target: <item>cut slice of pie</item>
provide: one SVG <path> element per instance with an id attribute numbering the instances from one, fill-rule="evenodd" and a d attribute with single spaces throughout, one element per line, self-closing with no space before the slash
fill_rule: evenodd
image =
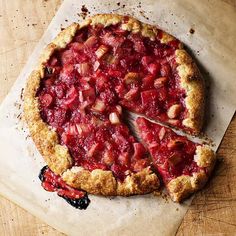
<path id="1" fill-rule="evenodd" d="M 140 135 L 151 155 L 153 160 L 153 166 L 158 172 L 162 178 L 173 201 L 179 202 L 192 193 L 202 188 L 208 179 L 214 166 L 215 160 L 215 155 L 209 146 L 193 142 L 188 139 L 184 136 L 181 136 L 177 134 L 169 128 L 163 126 L 149 121 L 144 118 L 139 117 L 136 121 L 137 128 Z"/>

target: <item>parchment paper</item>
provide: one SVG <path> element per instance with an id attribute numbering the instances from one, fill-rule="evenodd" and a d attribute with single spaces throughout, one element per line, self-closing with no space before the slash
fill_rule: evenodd
<path id="1" fill-rule="evenodd" d="M 177 204 L 159 197 L 155 197 L 151 194 L 144 196 L 106 198 L 90 195 L 91 203 L 86 211 L 74 209 L 62 199 L 57 197 L 55 193 L 49 193 L 43 190 L 37 177 L 39 170 L 45 164 L 30 138 L 27 138 L 28 132 L 23 123 L 19 120 L 22 110 L 20 95 L 26 79 L 36 62 L 42 48 L 53 39 L 60 30 L 61 26 L 65 27 L 73 21 L 80 20 L 81 6 L 85 4 L 91 15 L 95 13 L 112 12 L 132 15 L 147 23 L 157 24 L 166 31 L 176 36 L 188 46 L 197 60 L 208 83 L 208 95 L 206 132 L 214 141 L 216 150 L 235 111 L 236 103 L 235 95 L 236 91 L 236 56 L 235 42 L 236 30 L 236 14 L 234 9 L 222 1 L 188 1 L 184 0 L 174 1 L 170 0 L 120 1 L 120 6 L 114 1 L 107 1 L 85 0 L 81 1 L 71 0 L 65 0 L 40 41 L 9 94 L 1 105 L 0 110 L 0 193 L 57 229 L 69 235 L 174 235 L 192 199 L 181 204 Z M 190 28 L 194 29 L 194 34 L 189 33 Z"/>

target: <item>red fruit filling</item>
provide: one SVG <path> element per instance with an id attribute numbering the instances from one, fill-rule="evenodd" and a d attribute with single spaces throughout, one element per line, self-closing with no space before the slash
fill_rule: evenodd
<path id="1" fill-rule="evenodd" d="M 75 189 L 69 186 L 63 181 L 61 177 L 55 174 L 46 166 L 45 167 L 44 166 L 40 172 L 39 177 L 39 178 L 42 182 L 41 184 L 43 188 L 47 191 L 52 192 L 57 192 L 58 196 L 62 197 L 63 198 L 70 204 L 74 207 L 77 208 L 82 209 L 86 209 L 90 202 L 90 201 L 87 196 L 86 192 Z"/>
<path id="2" fill-rule="evenodd" d="M 152 157 L 153 161 L 153 165 L 158 171 L 162 177 L 164 182 L 167 183 L 171 180 L 179 176 L 183 175 L 187 175 L 192 176 L 193 173 L 198 172 L 203 168 L 198 166 L 194 159 L 196 148 L 199 144 L 194 143 L 183 136 L 178 135 L 170 129 L 160 125 L 151 122 L 143 118 L 138 117 L 136 121 L 140 136 L 145 143 Z"/>
<path id="3" fill-rule="evenodd" d="M 61 144 L 67 146 L 74 160 L 74 165 L 90 170 L 98 169 L 111 170 L 118 179 L 122 180 L 131 172 L 137 172 L 148 166 L 149 162 L 145 148 L 135 140 L 122 120 L 122 110 L 120 105 L 133 111 L 182 127 L 181 122 L 187 114 L 184 101 L 185 92 L 180 88 L 174 53 L 179 46 L 179 42 L 175 40 L 166 45 L 160 42 L 162 36 L 160 32 L 153 42 L 148 38 L 122 30 L 120 25 L 105 27 L 101 25 L 91 26 L 78 30 L 73 40 L 65 49 L 56 51 L 45 66 L 45 74 L 37 94 L 39 101 L 42 119 L 57 131 Z"/>

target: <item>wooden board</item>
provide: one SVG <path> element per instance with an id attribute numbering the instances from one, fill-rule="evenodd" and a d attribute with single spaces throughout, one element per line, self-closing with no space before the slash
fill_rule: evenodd
<path id="1" fill-rule="evenodd" d="M 236 171 L 236 115 L 232 121 L 227 131 L 218 153 L 220 160 L 215 171 L 214 177 L 202 192 L 198 193 L 182 222 L 177 233 L 178 236 L 183 235 L 231 235 L 236 234 L 236 190 L 235 185 L 236 179 L 235 175 Z M 47 27 L 61 3 L 61 0 L 0 0 L 0 64 L 0 102 L 2 101 L 17 77 L 44 31 Z M 0 196 L 0 236 L 30 235 L 32 236 L 45 235 L 63 235 L 52 228 L 13 203 Z M 236 0 L 224 0 L 229 4 L 236 8 Z"/>

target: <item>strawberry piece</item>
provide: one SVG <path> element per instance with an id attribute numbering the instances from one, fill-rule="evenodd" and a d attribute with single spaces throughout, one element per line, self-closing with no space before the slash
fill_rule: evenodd
<path id="1" fill-rule="evenodd" d="M 159 73 L 161 66 L 160 65 L 155 63 L 152 63 L 148 65 L 148 70 L 151 74 L 155 76 L 158 72 Z"/>
<path id="2" fill-rule="evenodd" d="M 129 101 L 137 99 L 139 95 L 139 88 L 137 87 L 133 87 L 135 88 L 131 88 L 124 96 L 125 99 Z"/>
<path id="3" fill-rule="evenodd" d="M 66 96 L 66 98 L 64 102 L 65 105 L 68 106 L 72 105 L 76 100 L 77 102 L 78 94 L 78 93 L 75 87 L 73 85 L 69 90 Z"/>
<path id="4" fill-rule="evenodd" d="M 143 56 L 141 60 L 141 62 L 145 68 L 146 67 L 153 61 L 153 58 L 150 56 Z"/>
<path id="5" fill-rule="evenodd" d="M 45 94 L 41 96 L 41 103 L 44 107 L 48 107 L 52 104 L 53 100 L 53 99 L 52 95 L 48 94 Z"/>
<path id="6" fill-rule="evenodd" d="M 170 76 L 171 72 L 171 68 L 170 68 L 169 64 L 165 64 L 161 66 L 161 68 L 160 73 L 161 71 L 161 76 L 166 77 Z"/>
<path id="7" fill-rule="evenodd" d="M 143 89 L 149 89 L 153 87 L 154 81 L 154 76 L 152 75 L 149 75 L 145 76 L 142 80 L 142 85 L 141 85 Z"/>
<path id="8" fill-rule="evenodd" d="M 144 106 L 148 106 L 150 104 L 155 103 L 158 99 L 159 94 L 158 93 L 155 89 L 151 89 L 149 90 L 148 90 L 141 92 L 141 97 L 142 105 Z"/>
<path id="9" fill-rule="evenodd" d="M 145 156 L 146 150 L 142 144 L 140 143 L 133 143 L 134 153 L 132 158 L 135 159 L 141 159 L 144 154 Z"/>

